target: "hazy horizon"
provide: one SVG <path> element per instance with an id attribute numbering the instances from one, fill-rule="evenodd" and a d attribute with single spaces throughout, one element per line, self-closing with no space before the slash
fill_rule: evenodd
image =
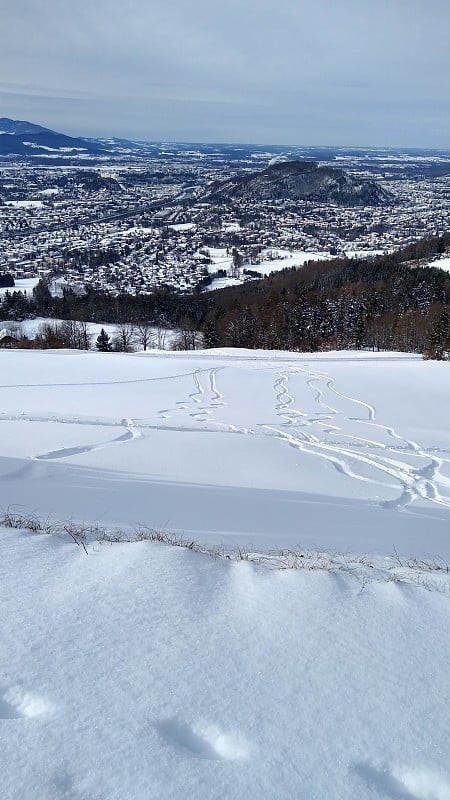
<path id="1" fill-rule="evenodd" d="M 59 127 L 46 124 L 46 120 L 30 119 L 25 119 L 17 117 L 6 117 L 17 122 L 28 122 L 39 125 L 54 132 L 70 136 L 91 139 L 122 139 L 144 144 L 173 145 L 189 145 L 227 147 L 243 147 L 299 149 L 315 149 L 332 150 L 336 149 L 351 150 L 360 150 L 364 152 L 372 149 L 379 151 L 415 151 L 422 152 L 426 151 L 450 153 L 450 141 L 448 147 L 435 147 L 415 145 L 411 146 L 405 145 L 344 144 L 333 142 L 322 144 L 317 144 L 313 142 L 279 142 L 245 141 L 193 140 L 189 140 L 178 138 L 147 139 L 122 135 L 112 132 L 105 132 L 96 135 L 84 132 L 75 133 Z"/>
<path id="2" fill-rule="evenodd" d="M 269 0 L 248 0 L 245 5 L 235 0 L 216 7 L 204 0 L 128 1 L 126 8 L 115 0 L 98 0 L 95 6 L 75 7 L 67 0 L 20 0 L 4 0 L 4 21 L 0 34 L 0 116 L 29 120 L 68 134 L 101 137 L 114 136 L 149 141 L 307 146 L 448 149 L 450 141 L 450 59 L 447 36 L 450 25 L 450 5 L 442 0 L 429 0 L 426 6 L 417 0 L 344 0 L 338 4 L 329 0 L 306 1 L 296 4 L 282 0 L 275 10 Z"/>

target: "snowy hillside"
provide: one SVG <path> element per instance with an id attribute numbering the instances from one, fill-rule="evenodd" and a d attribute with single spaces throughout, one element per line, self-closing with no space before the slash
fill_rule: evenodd
<path id="1" fill-rule="evenodd" d="M 244 562 L 217 561 L 183 549 L 148 543 L 93 546 L 88 555 L 62 537 L 28 536 L 5 530 L 2 536 L 2 595 L 0 677 L 0 763 L 2 800 L 115 800 L 248 798 L 319 800 L 446 800 L 450 797 L 448 687 L 450 653 L 449 596 L 400 583 L 372 583 L 363 587 L 355 577 L 325 572 L 265 570 Z"/>
<path id="2" fill-rule="evenodd" d="M 107 354 L 60 351 L 48 352 L 0 351 L 1 389 L 0 507 L 19 505 L 44 515 L 128 526 L 138 522 L 212 542 L 243 543 L 260 547 L 313 546 L 360 552 L 398 553 L 450 557 L 450 452 L 448 364 L 422 361 L 418 357 L 358 353 L 310 355 L 229 350 L 189 353 Z"/>
<path id="3" fill-rule="evenodd" d="M 399 354 L 333 353 L 308 355 L 225 350 L 187 353 L 103 354 L 86 351 L 1 351 L 0 496 L 4 527 L 0 529 L 0 798 L 4 800 L 237 800 L 243 797 L 286 800 L 450 800 L 448 677 L 450 658 L 450 450 L 448 365 Z M 154 541 L 111 542 L 101 538 L 135 538 L 139 524 L 199 543 L 198 551 Z M 78 547 L 68 533 L 87 524 L 103 528 Z M 32 514 L 53 533 L 32 535 L 19 521 Z"/>

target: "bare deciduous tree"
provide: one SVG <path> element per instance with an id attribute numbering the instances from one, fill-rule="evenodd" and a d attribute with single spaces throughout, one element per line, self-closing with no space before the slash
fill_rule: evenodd
<path id="1" fill-rule="evenodd" d="M 131 323 L 121 322 L 116 326 L 114 340 L 113 339 L 114 350 L 121 352 L 133 352 L 135 348 L 135 328 Z"/>
<path id="2" fill-rule="evenodd" d="M 64 320 L 62 321 L 50 321 L 42 324 L 39 329 L 35 339 L 38 346 L 49 348 L 67 348 L 85 350 L 90 349 L 90 334 L 87 322 L 72 320 Z"/>
<path id="3" fill-rule="evenodd" d="M 201 333 L 194 328 L 192 322 L 187 319 L 182 319 L 179 326 L 179 330 L 172 346 L 172 350 L 195 350 L 201 348 L 203 338 Z"/>
<path id="4" fill-rule="evenodd" d="M 143 321 L 138 323 L 135 327 L 135 340 L 138 345 L 145 351 L 150 348 L 155 346 L 155 337 L 152 328 L 148 322 Z"/>

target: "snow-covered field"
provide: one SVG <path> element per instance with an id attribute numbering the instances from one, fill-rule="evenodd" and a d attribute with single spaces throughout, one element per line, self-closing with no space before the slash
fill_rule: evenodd
<path id="1" fill-rule="evenodd" d="M 45 317 L 36 317 L 18 322 L 14 322 L 7 320 L 0 320 L 0 329 L 19 331 L 29 338 L 35 338 L 46 325 L 55 326 L 64 324 L 64 320 L 55 318 Z M 154 342 L 159 342 L 160 346 L 158 349 L 170 349 L 174 343 L 177 337 L 177 331 L 173 329 L 150 327 L 150 334 Z M 95 349 L 95 341 L 103 328 L 110 337 L 112 341 L 118 333 L 118 326 L 110 323 L 98 323 L 90 322 L 86 324 L 91 349 Z M 135 348 L 139 349 L 139 342 L 135 341 Z"/>
<path id="2" fill-rule="evenodd" d="M 408 555 L 434 554 L 450 558 L 450 430 L 448 424 L 450 389 L 448 363 L 423 362 L 419 357 L 367 353 L 317 356 L 224 350 L 189 353 L 105 354 L 62 351 L 56 352 L 0 351 L 1 393 L 0 505 L 23 504 L 39 513 L 125 525 L 140 522 L 208 540 L 275 546 L 318 546 L 342 550 L 392 552 L 393 548 Z"/>
<path id="3" fill-rule="evenodd" d="M 450 256 L 445 257 L 445 256 L 432 261 L 426 266 L 438 268 L 448 272 L 450 271 Z"/>
<path id="4" fill-rule="evenodd" d="M 207 291 L 219 289 L 229 286 L 236 285 L 242 282 L 244 269 L 253 270 L 265 276 L 284 269 L 297 268 L 301 267 L 312 261 L 325 261 L 335 257 L 328 253 L 316 251 L 290 250 L 275 248 L 267 248 L 260 253 L 261 262 L 253 265 L 246 262 L 239 271 L 241 277 L 213 278 L 213 283 L 207 287 Z M 233 261 L 232 254 L 223 248 L 207 248 L 212 262 L 210 270 L 212 277 L 219 268 L 231 273 Z M 384 253 L 380 250 L 349 250 L 344 254 L 349 258 L 365 258 Z"/>
<path id="5" fill-rule="evenodd" d="M 39 200 L 19 200 L 17 201 L 6 201 L 4 205 L 18 208 L 42 208 L 44 204 Z M 44 148 L 47 149 L 49 148 Z"/>
<path id="6" fill-rule="evenodd" d="M 0 505 L 20 513 L 124 528 L 132 537 L 135 524 L 181 533 L 207 546 L 222 543 L 232 556 L 219 558 L 155 542 L 87 544 L 87 554 L 62 531 L 51 536 L 0 528 L 0 797 L 4 800 L 146 800 L 150 798 L 349 800 L 450 800 L 448 677 L 450 658 L 450 492 L 449 365 L 398 354 L 299 354 L 218 350 L 189 353 L 106 354 L 62 351 L 0 351 Z M 297 549 L 297 557 L 267 554 L 282 548 Z M 249 560 L 236 561 L 231 551 L 239 545 Z"/>
<path id="7" fill-rule="evenodd" d="M 214 273 L 221 269 L 231 273 L 233 262 L 232 254 L 225 248 L 207 248 L 212 263 L 210 270 L 213 281 L 211 285 L 207 287 L 207 291 L 219 289 L 241 283 L 244 276 L 243 270 L 245 269 L 257 271 L 261 275 L 266 276 L 273 272 L 289 268 L 303 266 L 309 261 L 326 260 L 332 258 L 328 253 L 301 251 L 292 251 L 275 248 L 268 248 L 260 253 L 261 261 L 254 265 L 246 263 L 239 270 L 239 277 L 214 278 Z"/>
<path id="8" fill-rule="evenodd" d="M 0 287 L 0 297 L 8 292 L 12 293 L 16 291 L 26 292 L 31 295 L 33 289 L 37 284 L 40 278 L 31 278 L 15 279 L 15 287 Z"/>
<path id="9" fill-rule="evenodd" d="M 255 266 L 248 268 L 254 269 L 264 275 L 268 275 L 272 272 L 278 271 L 289 268 L 302 266 L 311 261 L 326 260 L 331 258 L 330 254 L 321 252 L 293 251 L 284 250 L 278 248 L 274 249 L 268 249 L 261 254 L 263 260 Z"/>

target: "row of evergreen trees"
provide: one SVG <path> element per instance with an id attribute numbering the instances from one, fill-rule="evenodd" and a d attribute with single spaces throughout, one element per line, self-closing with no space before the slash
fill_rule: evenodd
<path id="1" fill-rule="evenodd" d="M 126 294 L 112 296 L 107 293 L 90 290 L 81 298 L 67 291 L 63 298 L 52 298 L 46 285 L 41 282 L 36 288 L 31 299 L 24 298 L 21 293 L 13 292 L 5 296 L 1 311 L 2 318 L 21 319 L 28 315 L 116 323 L 126 321 L 136 324 L 156 324 L 179 329 L 188 345 L 199 341 L 192 333 L 201 330 L 206 347 L 222 346 L 309 351 L 324 349 L 359 349 L 364 348 L 424 352 L 429 357 L 445 358 L 450 350 L 448 316 L 450 297 L 450 274 L 440 269 L 424 266 L 424 262 L 446 252 L 450 247 L 450 235 L 424 240 L 390 255 L 358 260 L 338 259 L 332 261 L 311 263 L 305 267 L 274 273 L 267 278 L 209 293 L 178 294 L 164 285 L 150 295 L 133 296 Z"/>

